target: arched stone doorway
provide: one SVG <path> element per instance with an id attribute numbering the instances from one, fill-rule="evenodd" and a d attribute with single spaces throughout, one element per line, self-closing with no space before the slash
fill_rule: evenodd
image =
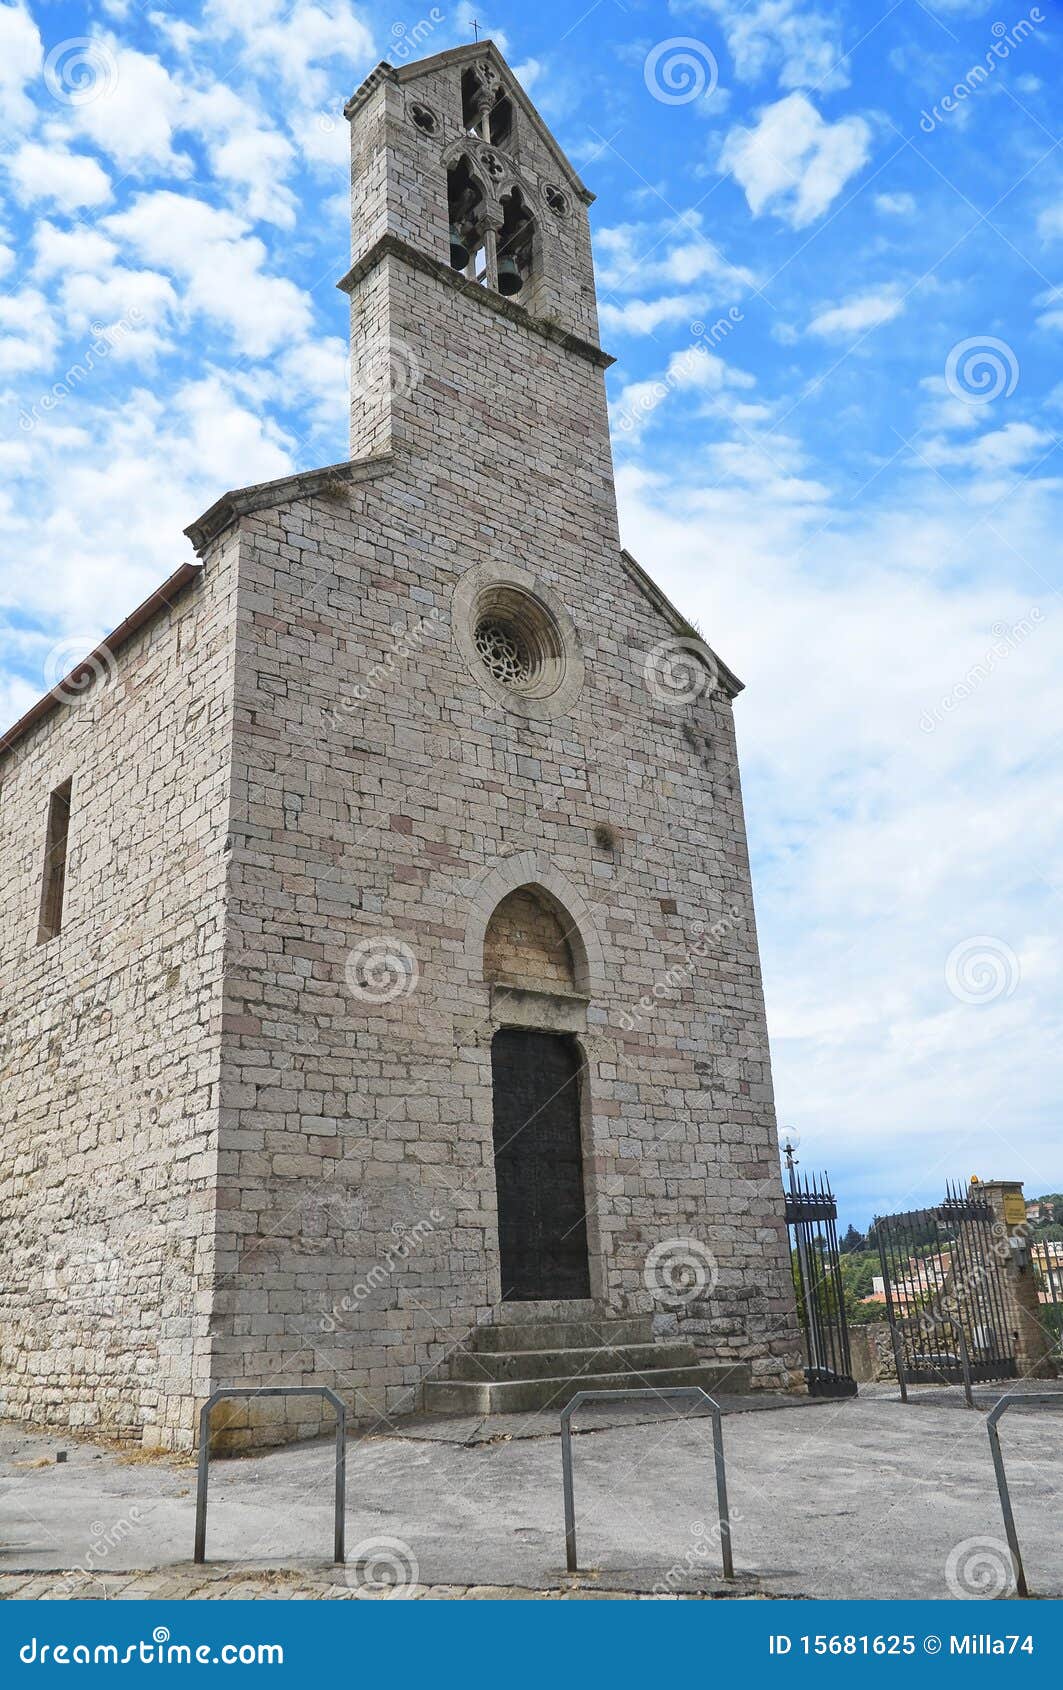
<path id="1" fill-rule="evenodd" d="M 484 968 L 499 1019 L 519 1023 L 500 1026 L 492 1041 L 493 1132 L 502 1301 L 579 1301 L 591 1295 L 583 1156 L 585 1097 L 583 1056 L 571 1030 L 573 1010 L 586 1004 L 577 991 L 573 950 L 563 913 L 540 888 L 523 886 L 505 896 L 488 923 L 484 944 Z"/>

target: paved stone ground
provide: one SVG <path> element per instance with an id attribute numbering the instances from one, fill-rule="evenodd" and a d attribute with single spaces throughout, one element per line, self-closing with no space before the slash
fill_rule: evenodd
<path id="1" fill-rule="evenodd" d="M 362 1597 L 387 1593 L 395 1579 L 412 1595 L 429 1598 L 601 1599 L 635 1595 L 926 1598 L 1007 1593 L 1008 1565 L 983 1414 L 1000 1392 L 979 1391 L 980 1412 L 967 1411 L 958 1392 L 918 1391 L 905 1409 L 891 1387 L 865 1387 L 859 1399 L 837 1403 L 730 1401 L 724 1429 L 737 1577 L 732 1587 L 720 1579 L 710 1425 L 659 1414 L 588 1411 L 574 1449 L 581 1578 L 565 1574 L 560 1455 L 556 1418 L 505 1416 L 485 1421 L 425 1417 L 349 1442 L 346 1569 L 330 1567 L 333 1448 L 326 1441 L 212 1464 L 207 1568 L 191 1566 L 196 1471 L 189 1460 L 124 1456 L 100 1444 L 0 1425 L 0 1597 Z M 1032 1592 L 1063 1597 L 1063 1544 L 1055 1527 L 1063 1478 L 1063 1418 L 1058 1407 L 1018 1406 L 1002 1421 L 1009 1476 Z"/>
<path id="2" fill-rule="evenodd" d="M 200 1568 L 97 1576 L 71 1591 L 66 1573 L 0 1574 L 0 1600 L 255 1600 L 286 1600 L 385 1599 L 392 1591 L 349 1587 L 338 1574 L 335 1578 L 311 1571 L 259 1573 L 218 1571 L 207 1577 Z M 574 1579 L 566 1588 L 542 1589 L 518 1586 L 480 1585 L 405 1585 L 396 1594 L 404 1599 L 457 1600 L 710 1600 L 710 1591 L 663 1593 L 625 1588 L 603 1588 L 585 1580 Z M 720 1591 L 719 1595 L 749 1595 Z"/>

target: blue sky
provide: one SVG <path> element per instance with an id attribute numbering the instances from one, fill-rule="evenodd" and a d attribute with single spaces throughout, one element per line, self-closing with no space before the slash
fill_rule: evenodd
<path id="1" fill-rule="evenodd" d="M 1063 1187 L 1059 1127 L 1063 884 L 1059 579 L 1063 160 L 1057 137 L 1063 20 L 1056 0 L 1032 8 L 969 0 L 863 0 L 822 7 L 799 0 L 600 0 L 597 5 L 361 6 L 349 0 L 215 0 L 205 5 L 0 6 L 1 386 L 8 423 L 0 514 L 0 715 L 10 721 L 187 555 L 181 529 L 223 490 L 346 455 L 346 300 L 334 289 L 348 253 L 346 97 L 381 56 L 399 62 L 470 39 L 472 17 L 497 41 L 591 188 L 604 343 L 620 360 L 609 376 L 624 540 L 748 684 L 737 706 L 780 1116 L 799 1133 L 808 1165 L 830 1167 L 847 1219 L 935 1198 L 947 1176 L 1022 1177 L 1030 1194 Z"/>

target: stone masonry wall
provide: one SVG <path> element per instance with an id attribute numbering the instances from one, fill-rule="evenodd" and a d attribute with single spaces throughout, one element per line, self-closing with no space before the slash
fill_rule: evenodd
<path id="1" fill-rule="evenodd" d="M 446 271 L 434 166 L 407 112 L 414 95 L 457 123 L 453 63 L 378 86 L 355 119 L 356 258 L 383 232 L 419 247 L 378 252 L 352 280 L 353 444 L 372 471 L 243 515 L 205 548 L 205 580 L 119 653 L 116 684 L 39 724 L 0 766 L 0 1201 L 3 1207 L 0 1410 L 187 1448 L 200 1401 L 218 1385 L 332 1385 L 362 1418 L 416 1407 L 421 1384 L 477 1321 L 501 1317 L 492 1140 L 491 1039 L 516 994 L 492 994 L 482 943 L 493 909 L 523 886 L 540 887 L 569 927 L 587 1082 L 584 1141 L 592 1290 L 599 1311 L 652 1313 L 711 1358 L 749 1359 L 758 1385 L 792 1382 L 800 1365 L 779 1175 L 766 1033 L 730 699 L 712 686 L 677 694 L 659 679 L 685 640 L 625 566 L 619 543 L 584 203 L 577 195 L 553 225 L 540 206 L 539 271 L 523 310 Z M 565 686 L 549 706 L 518 708 L 469 656 L 474 593 L 501 580 L 547 603 L 565 642 Z M 35 945 L 48 795 L 74 776 L 67 920 L 56 941 Z M 265 1404 L 225 1413 L 235 1444 L 316 1429 L 317 1410 Z M 556 153 L 518 110 L 514 171 L 536 196 L 560 171 Z M 694 1259 L 696 1285 L 677 1301 L 667 1267 Z"/>
<path id="2" fill-rule="evenodd" d="M 234 623 L 229 591 L 233 540 L 220 548 L 204 586 L 191 588 L 100 669 L 93 691 L 44 718 L 0 763 L 0 1414 L 104 1431 L 126 1439 L 190 1447 L 196 1398 L 209 1392 L 208 1333 L 214 1249 L 217 1103 Z M 49 795 L 73 777 L 65 920 L 60 936 L 36 943 Z"/>
<path id="3" fill-rule="evenodd" d="M 361 486 L 242 519 L 233 876 L 220 1153 L 225 1211 L 220 1238 L 215 1370 L 243 1383 L 333 1384 L 365 1415 L 414 1407 L 421 1380 L 476 1321 L 499 1315 L 490 1054 L 494 1026 L 483 958 L 467 946 L 478 897 L 520 857 L 577 912 L 595 965 L 585 1049 L 590 1100 L 586 1145 L 593 1286 L 599 1307 L 659 1313 L 713 1357 L 748 1357 L 758 1384 L 787 1383 L 799 1367 L 757 950 L 730 703 L 723 692 L 675 704 L 646 684 L 645 657 L 676 636 L 624 569 L 618 545 L 601 369 L 393 256 L 372 276 L 382 322 L 399 323 L 418 360 L 419 380 L 392 396 L 393 461 Z M 515 562 L 572 615 L 586 668 L 583 688 L 568 714 L 545 721 L 500 708 L 465 660 L 452 628 L 469 571 L 503 572 Z M 663 1305 L 650 1251 L 688 1240 L 704 1263 L 701 1299 Z M 597 843 L 603 823 L 616 835 L 612 850 Z"/>

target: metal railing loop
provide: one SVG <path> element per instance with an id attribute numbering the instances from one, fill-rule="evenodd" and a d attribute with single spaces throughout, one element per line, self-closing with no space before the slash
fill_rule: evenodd
<path id="1" fill-rule="evenodd" d="M 722 1416 L 718 1403 L 701 1387 L 682 1386 L 670 1388 L 637 1388 L 578 1392 L 561 1413 L 561 1427 L 567 1569 L 571 1574 L 578 1571 L 575 1509 L 572 1464 L 572 1443 L 571 1420 L 576 1409 L 586 1402 L 683 1399 L 707 1405 L 712 1415 L 714 1460 L 723 1575 L 728 1581 L 734 1577 L 730 1524 L 722 1434 Z"/>
<path id="2" fill-rule="evenodd" d="M 1014 1569 L 1017 1597 L 1027 1598 L 1029 1594 L 999 1438 L 998 1423 L 1005 1412 L 1017 1403 L 1045 1406 L 1060 1406 L 1063 1402 L 1063 1394 L 1051 1393 L 1007 1394 L 999 1400 L 987 1417 L 987 1428 L 1005 1529 Z"/>
<path id="3" fill-rule="evenodd" d="M 210 1415 L 216 1405 L 224 1400 L 311 1396 L 322 1397 L 332 1405 L 336 1417 L 336 1460 L 334 1538 L 334 1563 L 343 1564 L 345 1560 L 346 1436 L 346 1408 L 341 1399 L 330 1389 L 323 1387 L 279 1387 L 257 1388 L 219 1388 L 205 1403 L 200 1414 L 194 1563 L 203 1564 L 206 1558 L 206 1534 L 210 1444 Z"/>

